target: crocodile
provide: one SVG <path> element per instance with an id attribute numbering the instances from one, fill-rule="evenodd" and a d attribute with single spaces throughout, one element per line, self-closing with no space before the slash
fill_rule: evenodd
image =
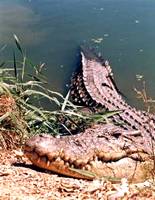
<path id="1" fill-rule="evenodd" d="M 155 132 L 155 116 L 148 113 L 144 111 L 137 110 L 126 103 L 117 87 L 113 78 L 113 73 L 108 61 L 105 61 L 93 53 L 90 49 L 82 48 L 81 57 L 82 55 L 82 69 L 73 79 L 71 83 L 71 88 L 72 100 L 73 102 L 88 106 L 93 108 L 99 106 L 100 108 L 102 107 L 109 111 L 118 110 L 123 111 L 119 114 L 114 116 L 113 119 L 114 122 L 122 121 L 125 123 L 124 128 L 127 129 L 141 130 L 147 136 L 151 132 Z"/>
<path id="2" fill-rule="evenodd" d="M 31 161 L 35 165 L 41 168 L 47 169 L 57 173 L 77 178 L 90 179 L 101 177 L 109 177 L 122 178 L 124 177 L 131 181 L 138 182 L 154 176 L 154 150 L 155 140 L 154 136 L 155 128 L 155 118 L 153 115 L 146 112 L 137 110 L 126 103 L 119 91 L 114 81 L 112 70 L 108 62 L 99 57 L 89 49 L 81 49 L 82 66 L 76 75 L 72 78 L 71 85 L 71 94 L 73 102 L 87 106 L 95 111 L 101 108 L 104 108 L 109 111 L 120 110 L 120 112 L 112 117 L 113 122 L 123 121 L 124 123 L 118 126 L 110 122 L 107 124 L 97 124 L 76 135 L 64 136 L 57 138 L 46 134 L 42 134 L 34 136 L 27 141 L 24 146 L 24 151 L 26 155 Z"/>

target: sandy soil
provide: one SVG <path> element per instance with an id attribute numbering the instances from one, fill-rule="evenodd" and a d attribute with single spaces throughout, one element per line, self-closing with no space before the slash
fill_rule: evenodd
<path id="1" fill-rule="evenodd" d="M 8 148 L 12 149 L 19 144 L 17 135 L 12 132 L 4 130 L 2 125 L 0 132 L 1 139 L 0 148 L 0 200 L 61 200 L 103 200 L 110 199 L 108 200 L 121 199 L 125 200 L 129 199 L 133 200 L 140 199 L 155 199 L 155 182 L 145 181 L 147 182 L 136 184 L 128 184 L 127 180 L 123 178 L 120 183 L 115 184 L 103 179 L 91 181 L 74 179 L 75 178 L 69 178 L 57 175 L 47 171 L 39 169 L 35 167 L 30 163 L 28 159 L 24 157 L 22 152 L 20 149 L 12 150 L 3 150 Z M 4 95 L 0 97 L 0 116 L 2 116 L 6 113 L 16 110 L 18 122 L 19 124 L 20 115 L 17 111 L 13 98 Z M 3 125 L 15 126 L 10 119 L 11 118 L 6 118 Z M 23 123 L 21 118 L 21 125 Z"/>
<path id="2" fill-rule="evenodd" d="M 23 156 L 21 151 L 19 150 L 6 151 L 0 150 L 0 200 L 38 200 L 42 199 L 51 200 L 59 200 L 57 199 L 69 200 L 80 199 L 78 200 L 109 199 L 111 200 L 118 199 L 155 199 L 155 188 L 152 183 L 148 182 L 141 183 L 137 184 L 128 184 L 127 180 L 123 179 L 121 183 L 113 184 L 111 182 L 103 180 L 97 180 L 91 181 L 81 180 L 59 176 L 43 170 L 41 170 L 35 167 Z"/>

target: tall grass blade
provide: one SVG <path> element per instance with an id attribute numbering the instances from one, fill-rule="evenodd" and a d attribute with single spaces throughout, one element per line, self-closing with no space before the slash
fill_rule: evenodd
<path id="1" fill-rule="evenodd" d="M 6 112 L 5 114 L 0 117 L 0 123 L 10 115 L 10 112 Z"/>
<path id="2" fill-rule="evenodd" d="M 66 124 L 61 124 L 67 132 L 71 135 L 72 135 L 72 134 L 69 129 L 64 125 Z"/>
<path id="3" fill-rule="evenodd" d="M 108 111 L 104 113 L 103 112 L 103 117 L 106 118 L 108 118 L 113 116 L 122 112 L 122 110 L 116 110 L 112 111 Z"/>
<path id="4" fill-rule="evenodd" d="M 14 65 L 13 63 L 14 70 L 14 74 L 17 81 L 17 70 L 16 57 L 14 50 L 13 53 L 13 61 Z"/>
<path id="5" fill-rule="evenodd" d="M 25 71 L 26 57 L 25 55 L 23 58 L 22 68 L 22 72 L 21 79 L 23 83 Z"/>
<path id="6" fill-rule="evenodd" d="M 90 119 L 94 121 L 95 122 L 101 122 L 105 121 L 108 122 L 108 118 L 109 118 L 115 115 L 120 113 L 122 111 L 120 110 L 116 110 L 112 111 L 107 111 L 103 113 L 93 114 L 88 117 L 88 119 Z"/>
<path id="7" fill-rule="evenodd" d="M 3 45 L 0 49 L 0 53 L 7 47 L 6 43 L 5 45 Z"/>
<path id="8" fill-rule="evenodd" d="M 33 110 L 34 112 L 39 114 L 39 115 L 43 117 L 44 120 L 47 120 L 46 114 L 45 116 L 44 113 L 38 108 L 32 105 L 31 105 L 20 99 L 19 102 L 20 100 L 20 104 L 21 103 L 26 107 L 29 109 Z"/>
<path id="9" fill-rule="evenodd" d="M 6 84 L 2 82 L 2 84 L 0 81 L 0 91 L 1 93 L 5 93 L 11 96 L 11 92 L 9 87 L 7 87 L 7 84 Z"/>
<path id="10" fill-rule="evenodd" d="M 95 173 L 85 170 L 73 168 L 69 168 L 70 170 L 77 173 L 89 178 L 93 178 L 92 179 L 96 177 L 97 177 Z"/>
<path id="11" fill-rule="evenodd" d="M 21 54 L 23 55 L 23 51 L 20 44 L 20 40 L 18 38 L 16 34 L 13 34 L 15 41 L 17 47 Z"/>
<path id="12" fill-rule="evenodd" d="M 29 96 L 34 95 L 39 95 L 53 101 L 59 106 L 60 106 L 60 103 L 56 97 L 51 97 L 48 95 L 42 92 L 33 90 L 28 90 L 24 91 L 21 95 L 26 96 L 24 95 L 28 96 L 27 95 Z"/>
<path id="13" fill-rule="evenodd" d="M 0 68 L 4 66 L 5 64 L 5 62 L 3 62 L 0 64 Z"/>
<path id="14" fill-rule="evenodd" d="M 62 113 L 65 109 L 69 98 L 70 92 L 69 90 L 64 100 L 64 102 L 61 109 Z"/>
<path id="15" fill-rule="evenodd" d="M 82 115 L 72 111 L 67 110 L 62 112 L 65 114 L 71 116 L 76 116 L 83 119 L 87 119 L 88 117 Z"/>
<path id="16" fill-rule="evenodd" d="M 26 74 L 34 80 L 42 83 L 48 84 L 46 83 L 48 82 L 39 77 L 34 75 L 28 74 Z"/>

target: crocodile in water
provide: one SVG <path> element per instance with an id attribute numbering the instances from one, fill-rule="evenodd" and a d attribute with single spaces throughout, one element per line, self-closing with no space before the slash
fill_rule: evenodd
<path id="1" fill-rule="evenodd" d="M 78 178 L 92 179 L 96 177 L 114 177 L 121 178 L 125 177 L 134 181 L 140 181 L 152 176 L 154 169 L 154 147 L 155 143 L 154 138 L 154 128 L 155 130 L 154 116 L 142 111 L 138 111 L 127 104 L 120 94 L 114 82 L 111 68 L 107 61 L 103 61 L 88 49 L 84 50 L 82 49 L 81 53 L 82 59 L 82 70 L 72 79 L 71 90 L 72 98 L 74 102 L 86 105 L 92 108 L 103 107 L 107 110 L 121 110 L 122 112 L 113 117 L 113 121 L 117 122 L 121 120 L 125 123 L 120 127 L 110 124 L 103 125 L 100 124 L 86 130 L 84 132 L 74 136 L 68 136 L 57 138 L 45 134 L 32 137 L 26 143 L 24 147 L 25 154 L 26 154 L 33 164 L 45 169 L 48 169 L 61 174 Z M 80 172 L 79 173 L 78 169 L 85 170 Z"/>

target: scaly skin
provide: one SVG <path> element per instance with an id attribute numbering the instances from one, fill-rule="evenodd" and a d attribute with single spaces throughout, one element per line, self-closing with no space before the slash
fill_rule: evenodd
<path id="1" fill-rule="evenodd" d="M 99 177 L 113 177 L 120 178 L 125 177 L 132 181 L 136 182 L 150 178 L 153 167 L 153 162 L 151 159 L 151 152 L 148 145 L 143 143 L 143 139 L 140 132 L 131 131 L 127 131 L 111 124 L 105 125 L 96 125 L 95 127 L 87 129 L 85 132 L 74 136 L 67 136 L 58 138 L 48 135 L 38 135 L 33 137 L 26 142 L 24 149 L 26 156 L 30 159 L 33 164 L 42 168 L 50 170 L 60 174 L 62 174 L 73 177 L 80 178 L 91 179 Z M 86 175 L 73 171 L 71 168 L 86 170 L 95 174 Z"/>
<path id="2" fill-rule="evenodd" d="M 150 132 L 155 132 L 155 117 L 149 113 L 138 110 L 138 111 L 134 108 L 127 104 L 120 94 L 114 82 L 111 68 L 107 62 L 100 62 L 99 58 L 92 54 L 89 49 L 84 49 L 81 53 L 82 57 L 82 72 L 79 73 L 72 82 L 71 87 L 72 98 L 75 103 L 79 102 L 89 106 L 89 107 L 100 104 L 104 108 L 111 111 L 114 110 L 119 110 L 124 111 L 112 119 L 116 122 L 121 121 L 125 123 L 124 129 L 128 129 L 141 130 L 146 137 Z M 148 123 L 151 121 L 151 124 Z"/>
<path id="3" fill-rule="evenodd" d="M 100 62 L 100 59 L 88 51 L 82 51 L 82 70 L 72 79 L 71 90 L 72 99 L 77 103 L 83 104 L 95 110 L 100 107 L 112 111 L 117 109 L 124 111 L 113 117 L 113 121 L 117 122 L 120 120 L 125 123 L 121 128 L 111 124 L 103 125 L 97 125 L 92 128 L 87 129 L 84 133 L 79 134 L 75 136 L 68 136 L 57 138 L 47 135 L 41 135 L 35 136 L 26 142 L 24 149 L 25 153 L 34 165 L 62 174 L 78 178 L 92 179 L 98 177 L 109 176 L 119 178 L 125 177 L 132 181 L 138 182 L 151 177 L 154 166 L 154 150 L 155 140 L 154 142 L 155 121 L 154 116 L 142 111 L 138 111 L 127 104 L 123 99 L 114 83 L 110 67 L 108 62 Z M 94 173 L 92 174 L 82 173 L 73 169 L 81 169 Z"/>

